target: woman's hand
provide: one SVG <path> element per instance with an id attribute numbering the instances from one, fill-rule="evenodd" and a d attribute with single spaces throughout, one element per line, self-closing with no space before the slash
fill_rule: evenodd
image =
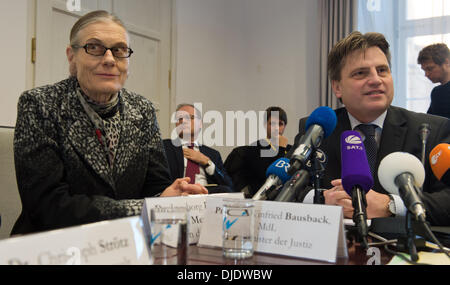
<path id="1" fill-rule="evenodd" d="M 185 196 L 195 194 L 208 194 L 208 190 L 203 186 L 199 184 L 189 184 L 190 178 L 188 177 L 183 177 L 185 178 L 180 178 L 175 180 L 172 184 L 164 190 L 160 196 L 162 197 L 179 196 Z"/>

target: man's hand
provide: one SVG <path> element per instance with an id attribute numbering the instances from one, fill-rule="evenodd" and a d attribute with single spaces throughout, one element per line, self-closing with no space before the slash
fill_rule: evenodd
<path id="1" fill-rule="evenodd" d="M 334 187 L 328 190 L 324 191 L 325 204 L 330 205 L 335 205 L 342 206 L 345 219 L 346 218 L 352 218 L 354 209 L 352 205 L 352 198 L 347 194 L 343 188 L 341 179 L 337 179 L 330 182 Z"/>
<path id="2" fill-rule="evenodd" d="M 203 186 L 199 184 L 189 184 L 190 178 L 188 177 L 183 177 L 185 178 L 180 178 L 175 180 L 172 184 L 164 190 L 160 196 L 162 197 L 181 196 L 185 196 L 195 194 L 208 194 L 208 190 Z"/>
<path id="3" fill-rule="evenodd" d="M 183 148 L 183 154 L 186 159 L 188 159 L 197 163 L 202 166 L 208 165 L 207 164 L 210 159 L 199 151 L 194 150 L 189 148 Z"/>
<path id="4" fill-rule="evenodd" d="M 389 207 L 388 207 L 390 199 L 388 195 L 379 193 L 375 191 L 371 190 L 366 194 L 367 206 L 367 215 L 368 219 L 384 217 L 389 217 L 391 216 L 391 212 L 389 211 Z"/>
<path id="5" fill-rule="evenodd" d="M 337 179 L 330 182 L 334 187 L 329 190 L 324 191 L 325 203 L 329 205 L 339 205 L 343 207 L 344 215 L 345 218 L 353 218 L 353 213 L 354 209 L 352 205 L 352 199 L 345 191 L 342 186 L 342 179 Z M 383 217 L 387 217 L 391 216 L 388 206 L 390 199 L 388 195 L 382 194 L 372 190 L 370 190 L 366 195 L 367 206 L 366 208 L 367 218 L 369 219 Z"/>

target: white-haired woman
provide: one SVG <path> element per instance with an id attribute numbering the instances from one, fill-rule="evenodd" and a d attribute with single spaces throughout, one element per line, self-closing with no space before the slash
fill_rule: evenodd
<path id="1" fill-rule="evenodd" d="M 170 196 L 208 193 L 203 186 L 188 183 L 188 178 L 171 181 L 154 108 L 151 102 L 143 97 L 123 88 L 128 76 L 129 58 L 133 52 L 129 46 L 129 35 L 124 25 L 119 19 L 105 11 L 94 11 L 80 18 L 73 26 L 66 52 L 70 67 L 70 77 L 63 81 L 24 92 L 19 99 L 14 144 L 16 174 L 23 207 L 22 212 L 11 234 L 22 234 L 141 214 L 143 198 L 157 195 Z"/>

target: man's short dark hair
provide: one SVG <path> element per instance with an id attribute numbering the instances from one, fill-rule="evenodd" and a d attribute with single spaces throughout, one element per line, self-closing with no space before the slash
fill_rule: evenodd
<path id="1" fill-rule="evenodd" d="M 271 117 L 271 112 L 278 112 L 279 120 L 284 122 L 285 125 L 287 125 L 287 115 L 285 111 L 280 107 L 275 106 L 271 106 L 265 110 L 266 114 L 266 119 L 267 123 L 270 119 Z"/>
<path id="2" fill-rule="evenodd" d="M 442 43 L 437 43 L 435 44 L 429 45 L 423 48 L 420 52 L 417 59 L 418 63 L 418 64 L 422 64 L 426 62 L 431 60 L 432 61 L 436 64 L 438 65 L 442 65 L 445 61 L 446 59 L 450 59 L 450 53 L 449 49 L 446 44 Z"/>
<path id="3" fill-rule="evenodd" d="M 380 48 L 385 55 L 387 59 L 390 67 L 391 65 L 391 57 L 389 49 L 389 44 L 382 33 L 371 32 L 364 34 L 358 31 L 355 31 L 348 35 L 348 36 L 341 40 L 333 47 L 328 56 L 328 61 L 327 65 L 329 76 L 332 81 L 337 81 L 341 80 L 341 72 L 346 60 L 348 55 L 355 51 L 360 50 L 366 50 L 372 47 L 376 47 Z"/>

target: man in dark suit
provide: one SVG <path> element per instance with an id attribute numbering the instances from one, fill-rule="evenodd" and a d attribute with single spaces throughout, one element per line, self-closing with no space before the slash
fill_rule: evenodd
<path id="1" fill-rule="evenodd" d="M 429 154 L 433 147 L 442 142 L 450 143 L 450 121 L 445 118 L 412 112 L 401 108 L 390 106 L 394 96 L 393 81 L 390 70 L 390 60 L 389 45 L 382 34 L 374 33 L 368 33 L 363 35 L 358 32 L 353 32 L 349 36 L 337 43 L 328 56 L 328 69 L 334 93 L 346 106 L 336 110 L 337 119 L 338 123 L 333 133 L 325 139 L 320 147 L 328 155 L 328 162 L 322 183 L 323 187 L 330 190 L 324 191 L 325 204 L 338 205 L 343 207 L 345 217 L 351 218 L 353 214 L 352 199 L 342 188 L 341 179 L 340 135 L 347 130 L 354 130 L 359 131 L 366 145 L 367 138 L 372 137 L 376 146 L 375 150 L 376 154 L 373 174 L 374 178 L 374 187 L 366 194 L 368 218 L 396 216 L 405 216 L 407 211 L 400 197 L 388 194 L 380 185 L 377 175 L 378 165 L 383 158 L 393 152 L 407 152 L 419 157 L 421 156 L 421 142 L 418 129 L 423 122 L 431 125 L 431 133 L 427 144 L 425 169 L 426 177 L 423 187 L 423 194 L 422 198 L 427 212 L 427 218 L 433 225 L 450 225 L 450 189 L 436 179 L 431 170 L 428 159 Z M 300 120 L 299 133 L 296 140 L 306 132 L 305 128 L 306 118 Z M 312 200 L 313 190 L 306 195 L 304 202 Z M 373 130 L 372 134 L 368 132 L 366 126 Z"/>
<path id="2" fill-rule="evenodd" d="M 428 46 L 421 50 L 418 57 L 418 61 L 427 78 L 434 83 L 440 83 L 441 85 L 437 86 L 432 90 L 431 97 L 431 102 L 427 113 L 450 118 L 450 51 L 446 44 L 442 43 L 436 43 Z"/>
<path id="3" fill-rule="evenodd" d="M 179 137 L 175 139 L 166 139 L 163 141 L 171 175 L 173 179 L 185 177 L 190 177 L 190 183 L 194 183 L 202 185 L 208 189 L 209 193 L 232 192 L 233 188 L 232 180 L 225 171 L 220 153 L 210 147 L 197 143 L 198 135 L 202 127 L 202 119 L 200 111 L 191 104 L 181 104 L 177 107 L 176 114 L 176 130 Z"/>

